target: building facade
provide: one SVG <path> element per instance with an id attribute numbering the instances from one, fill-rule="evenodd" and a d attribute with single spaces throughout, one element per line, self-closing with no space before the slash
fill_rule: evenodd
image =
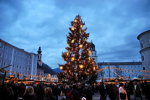
<path id="1" fill-rule="evenodd" d="M 38 54 L 37 53 L 38 57 L 37 68 L 37 72 L 38 80 L 43 81 L 55 82 L 59 80 L 58 79 L 56 73 L 46 64 L 42 61 L 42 51 L 40 46 L 37 52 Z"/>
<path id="2" fill-rule="evenodd" d="M 137 39 L 139 40 L 140 44 L 140 49 L 141 47 L 140 53 L 141 55 L 142 65 L 144 69 L 144 70 L 149 71 L 150 71 L 150 30 L 146 31 L 138 35 Z M 144 78 L 149 78 L 150 80 L 150 76 L 147 75 L 150 75 L 150 72 L 145 72 L 145 76 L 146 75 L 148 76 Z"/>
<path id="3" fill-rule="evenodd" d="M 95 47 L 95 46 L 91 40 L 90 47 L 90 49 L 92 52 L 91 56 L 95 61 L 97 64 L 97 53 Z"/>
<path id="4" fill-rule="evenodd" d="M 5 70 L 9 71 L 7 72 L 7 76 L 12 75 L 17 76 L 19 78 L 28 78 L 33 79 L 33 76 L 36 75 L 37 71 L 37 54 L 27 52 L 22 49 L 16 47 L 6 42 L 1 39 L 0 40 L 0 68 L 7 67 L 5 66 L 11 65 L 11 66 L 6 68 Z"/>
<path id="5" fill-rule="evenodd" d="M 100 79 L 109 80 L 113 79 L 117 79 L 121 78 L 125 80 L 129 80 L 135 78 L 135 77 L 138 78 L 143 78 L 143 73 L 142 69 L 143 71 L 142 63 L 140 62 L 100 62 L 99 64 L 98 62 L 99 69 L 100 67 L 99 75 Z"/>
<path id="6" fill-rule="evenodd" d="M 43 63 L 42 58 L 42 53 L 41 48 L 40 46 L 36 54 L 27 52 L 22 49 L 16 47 L 6 42 L 1 39 L 0 40 L 0 68 L 8 67 L 4 69 L 7 71 L 7 77 L 11 76 L 12 74 L 14 77 L 18 77 L 20 79 L 35 79 L 41 81 L 46 81 L 48 75 L 51 75 L 51 79 L 57 81 L 57 76 L 56 74 L 47 64 Z"/>
<path id="7" fill-rule="evenodd" d="M 38 54 L 38 59 L 37 64 L 38 68 L 37 66 L 37 75 L 39 76 L 38 79 L 39 80 L 44 80 L 42 78 L 44 75 L 44 69 L 42 59 L 42 53 L 41 48 L 40 46 L 37 52 Z"/>

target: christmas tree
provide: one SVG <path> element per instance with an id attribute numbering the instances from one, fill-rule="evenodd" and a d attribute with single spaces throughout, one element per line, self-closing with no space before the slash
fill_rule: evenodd
<path id="1" fill-rule="evenodd" d="M 90 46 L 91 44 L 87 40 L 89 36 L 89 33 L 86 33 L 86 29 L 88 28 L 84 28 L 84 24 L 85 25 L 82 21 L 81 17 L 79 15 L 75 17 L 74 21 L 71 22 L 71 27 L 69 29 L 70 31 L 68 37 L 67 35 L 67 40 L 68 46 L 66 48 L 66 52 L 63 53 L 62 56 L 66 64 L 60 66 L 60 69 L 63 70 L 63 77 L 65 81 L 73 83 L 78 82 L 85 82 L 91 80 L 92 80 L 93 76 L 95 76 L 96 72 L 98 68 L 94 59 L 90 57 L 92 53 L 91 49 L 90 51 Z"/>

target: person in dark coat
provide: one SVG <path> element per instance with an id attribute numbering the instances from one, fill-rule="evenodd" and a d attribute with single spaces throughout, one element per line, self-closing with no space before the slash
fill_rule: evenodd
<path id="1" fill-rule="evenodd" d="M 73 100 L 73 97 L 71 87 L 70 89 L 69 85 L 66 85 L 65 89 L 66 99 L 69 100 Z"/>
<path id="2" fill-rule="evenodd" d="M 150 94 L 149 96 L 150 87 L 150 83 L 147 83 L 146 80 L 143 84 L 143 88 L 142 88 L 146 99 L 147 98 L 149 100 L 150 100 Z"/>
<path id="3" fill-rule="evenodd" d="M 134 86 L 131 80 L 130 82 L 126 84 L 127 95 L 128 99 L 128 100 L 132 99 L 130 97 L 133 93 L 133 88 Z"/>
<path id="4" fill-rule="evenodd" d="M 134 87 L 133 91 L 134 95 L 134 100 L 138 99 L 136 98 L 141 98 L 139 99 L 143 100 L 140 87 L 138 83 L 135 81 L 134 83 Z"/>
<path id="5" fill-rule="evenodd" d="M 78 90 L 76 89 L 79 88 L 75 85 L 73 85 L 72 93 L 73 97 L 73 100 L 80 100 L 80 95 Z"/>
<path id="6" fill-rule="evenodd" d="M 106 89 L 103 83 L 101 83 L 99 87 L 100 99 L 101 100 L 106 100 Z"/>
<path id="7" fill-rule="evenodd" d="M 37 100 L 43 100 L 44 94 L 44 89 L 42 84 L 38 84 L 36 90 L 36 94 Z"/>
<path id="8" fill-rule="evenodd" d="M 34 88 L 31 86 L 27 86 L 23 97 L 23 100 L 36 100 L 34 92 Z"/>
<path id="9" fill-rule="evenodd" d="M 118 84 L 113 84 L 112 87 L 114 92 L 115 98 L 117 100 L 119 100 L 119 88 Z"/>
<path id="10" fill-rule="evenodd" d="M 109 84 L 108 86 L 110 87 L 107 87 L 108 91 L 107 89 L 108 93 L 110 100 L 116 100 L 115 93 L 113 86 L 113 84 Z M 108 88 L 109 88 L 109 89 L 108 90 Z"/>
<path id="11" fill-rule="evenodd" d="M 93 94 L 92 87 L 90 85 L 86 84 L 85 87 L 84 91 L 86 96 L 86 99 L 88 100 L 92 100 Z"/>

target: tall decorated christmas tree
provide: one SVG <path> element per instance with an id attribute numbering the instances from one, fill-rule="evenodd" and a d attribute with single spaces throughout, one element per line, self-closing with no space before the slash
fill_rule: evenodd
<path id="1" fill-rule="evenodd" d="M 86 28 L 84 28 L 84 23 L 82 22 L 81 15 L 80 17 L 79 15 L 75 17 L 74 21 L 71 22 L 71 27 L 69 29 L 70 31 L 68 37 L 67 35 L 67 40 L 68 46 L 66 48 L 66 52 L 63 52 L 62 56 L 65 62 L 66 62 L 65 64 L 60 66 L 60 69 L 63 70 L 63 73 L 61 73 L 63 77 L 62 77 L 65 81 L 73 83 L 80 82 L 86 82 L 90 80 L 92 80 L 93 76 L 95 76 L 96 72 L 98 68 L 95 61 L 94 60 L 91 56 L 92 52 L 90 49 L 91 44 L 87 40 L 89 36 L 89 33 L 86 33 Z"/>

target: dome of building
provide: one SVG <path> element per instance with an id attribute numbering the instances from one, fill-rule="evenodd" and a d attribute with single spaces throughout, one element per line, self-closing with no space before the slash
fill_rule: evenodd
<path id="1" fill-rule="evenodd" d="M 37 52 L 39 53 L 37 54 L 41 54 L 42 53 L 41 48 L 40 46 Z"/>

